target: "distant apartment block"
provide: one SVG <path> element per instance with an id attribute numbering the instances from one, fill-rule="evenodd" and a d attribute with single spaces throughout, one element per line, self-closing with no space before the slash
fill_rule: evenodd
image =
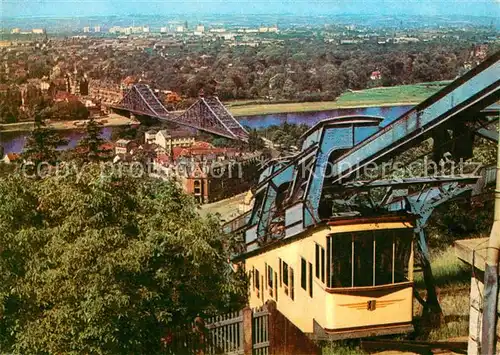
<path id="1" fill-rule="evenodd" d="M 90 33 L 90 27 L 89 26 L 85 26 L 84 28 L 83 26 L 83 32 L 86 33 Z"/>
<path id="2" fill-rule="evenodd" d="M 413 37 L 396 37 L 393 39 L 393 43 L 415 43 L 420 41 L 420 39 Z"/>
<path id="3" fill-rule="evenodd" d="M 21 32 L 20 28 L 14 28 L 11 30 L 11 34 L 19 34 Z"/>
<path id="4" fill-rule="evenodd" d="M 101 32 L 101 28 L 98 24 L 97 26 L 94 26 L 94 31 L 95 33 L 99 33 Z"/>
<path id="5" fill-rule="evenodd" d="M 44 34 L 45 32 L 45 30 L 43 29 L 38 28 L 34 28 L 33 30 L 32 28 L 32 33 L 35 34 Z"/>
<path id="6" fill-rule="evenodd" d="M 108 32 L 113 34 L 118 33 L 122 32 L 121 31 L 121 27 L 119 26 L 114 26 L 110 28 L 109 28 Z"/>
<path id="7" fill-rule="evenodd" d="M 119 102 L 122 99 L 123 95 L 122 91 L 119 85 L 114 83 L 104 81 L 96 80 L 90 80 L 89 85 L 89 93 L 90 97 L 100 102 L 111 104 Z"/>

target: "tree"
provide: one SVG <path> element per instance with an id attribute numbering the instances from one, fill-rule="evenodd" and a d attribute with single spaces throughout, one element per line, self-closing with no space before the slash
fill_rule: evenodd
<path id="1" fill-rule="evenodd" d="M 248 147 L 250 151 L 253 151 L 262 150 L 265 146 L 264 140 L 259 136 L 258 132 L 254 129 L 249 131 Z"/>
<path id="2" fill-rule="evenodd" d="M 47 127 L 44 121 L 44 112 L 38 111 L 35 115 L 35 125 L 34 129 L 27 138 L 25 146 L 22 155 L 22 157 L 36 167 L 43 162 L 52 165 L 56 163 L 59 155 L 56 149 L 59 146 L 67 144 L 66 140 L 60 137 L 58 133 L 53 129 Z"/>
<path id="3" fill-rule="evenodd" d="M 101 137 L 102 128 L 102 124 L 98 122 L 92 117 L 86 124 L 85 129 L 85 136 L 79 141 L 77 149 L 79 155 L 82 160 L 87 162 L 94 161 L 98 161 L 102 159 L 103 153 L 107 153 L 101 147 L 105 141 Z"/>
<path id="4" fill-rule="evenodd" d="M 241 307 L 246 300 L 246 279 L 231 269 L 227 262 L 233 247 L 233 241 L 221 232 L 219 219 L 211 216 L 201 217 L 191 196 L 187 196 L 172 182 L 120 175 L 120 169 L 102 172 L 97 164 L 85 164 L 78 174 L 74 171 L 63 177 L 50 176 L 35 181 L 16 175 L 0 180 L 0 341 L 2 351 L 17 353 L 40 353 L 155 354 L 162 352 L 161 338 L 177 326 L 193 320 L 197 315 L 207 316 Z"/>
<path id="5" fill-rule="evenodd" d="M 66 101 L 55 102 L 50 111 L 50 118 L 58 120 L 84 120 L 88 119 L 90 114 L 88 110 L 82 102 L 78 101 L 71 101 L 65 102 Z"/>

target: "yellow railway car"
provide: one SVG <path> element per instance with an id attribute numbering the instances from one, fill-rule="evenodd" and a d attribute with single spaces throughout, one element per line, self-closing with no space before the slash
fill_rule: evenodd
<path id="1" fill-rule="evenodd" d="M 251 307 L 262 306 L 268 299 L 276 301 L 277 309 L 303 332 L 316 339 L 342 339 L 408 332 L 412 330 L 413 270 L 413 238 L 414 218 L 409 215 L 388 215 L 373 217 L 355 217 L 331 219 L 315 227 L 289 238 L 280 239 L 243 254 L 238 258 L 244 260 L 246 271 L 250 277 L 250 287 L 249 302 Z"/>

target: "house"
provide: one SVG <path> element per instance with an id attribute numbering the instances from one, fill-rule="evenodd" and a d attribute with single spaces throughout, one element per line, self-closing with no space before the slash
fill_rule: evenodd
<path id="1" fill-rule="evenodd" d="M 156 134 L 159 133 L 155 130 L 150 130 L 146 132 L 145 133 L 145 138 L 144 136 L 145 143 L 155 143 L 156 139 Z"/>
<path id="2" fill-rule="evenodd" d="M 13 152 L 5 154 L 5 155 L 2 160 L 4 163 L 9 164 L 13 163 L 20 159 L 20 155 L 15 153 L 11 153 Z"/>
<path id="3" fill-rule="evenodd" d="M 188 131 L 179 130 L 173 131 L 161 130 L 156 133 L 154 143 L 165 149 L 168 152 L 172 151 L 172 148 L 177 147 L 190 147 L 195 141 L 195 135 Z"/>
<path id="4" fill-rule="evenodd" d="M 373 71 L 370 76 L 370 80 L 380 80 L 382 79 L 382 75 L 380 71 L 376 70 L 377 71 Z"/>
<path id="5" fill-rule="evenodd" d="M 130 153 L 130 151 L 136 147 L 136 145 L 134 141 L 124 139 L 120 139 L 115 142 L 115 155 L 125 155 L 129 153 Z"/>

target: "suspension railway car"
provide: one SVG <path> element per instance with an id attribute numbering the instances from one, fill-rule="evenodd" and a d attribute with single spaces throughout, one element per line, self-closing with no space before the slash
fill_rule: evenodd
<path id="1" fill-rule="evenodd" d="M 281 239 L 240 255 L 250 276 L 250 289 L 249 302 L 251 307 L 259 307 L 269 300 L 276 301 L 277 309 L 303 332 L 316 339 L 340 339 L 409 332 L 412 328 L 413 262 L 413 230 L 416 220 L 410 215 L 399 214 L 373 217 L 354 217 L 330 219 L 312 229 L 306 230 L 290 238 Z"/>

